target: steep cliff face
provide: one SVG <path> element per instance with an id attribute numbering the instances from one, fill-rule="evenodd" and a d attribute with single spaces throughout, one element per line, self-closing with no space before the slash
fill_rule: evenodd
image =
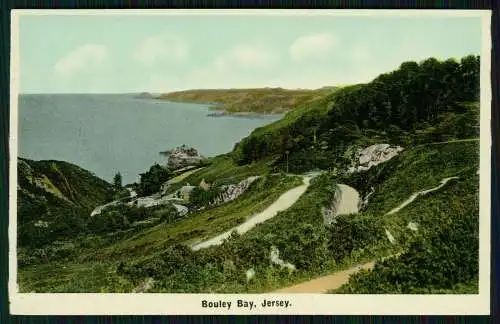
<path id="1" fill-rule="evenodd" d="M 18 245 L 38 246 L 56 240 L 78 234 L 83 227 L 86 219 L 94 207 L 103 203 L 111 198 L 113 194 L 113 189 L 112 185 L 94 175 L 88 171 L 70 163 L 58 161 L 35 161 L 19 158 L 18 163 L 18 174 L 17 199 Z"/>

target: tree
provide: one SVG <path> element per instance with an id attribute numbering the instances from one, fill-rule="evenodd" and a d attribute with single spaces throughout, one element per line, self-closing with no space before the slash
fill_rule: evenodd
<path id="1" fill-rule="evenodd" d="M 163 184 L 173 175 L 167 168 L 163 167 L 158 164 L 155 164 L 145 173 L 140 174 L 140 183 L 138 187 L 138 194 L 144 196 L 152 194 L 158 192 L 161 188 L 162 184 Z"/>
<path id="2" fill-rule="evenodd" d="M 117 172 L 114 177 L 113 179 L 113 183 L 116 189 L 118 189 L 122 187 L 122 177 L 120 172 Z"/>

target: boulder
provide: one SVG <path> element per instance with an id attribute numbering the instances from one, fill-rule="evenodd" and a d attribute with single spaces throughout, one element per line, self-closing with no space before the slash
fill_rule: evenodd
<path id="1" fill-rule="evenodd" d="M 376 144 L 370 146 L 363 149 L 358 150 L 355 156 L 352 166 L 348 168 L 347 172 L 351 173 L 359 171 L 365 171 L 378 164 L 383 163 L 388 161 L 399 154 L 403 149 L 402 147 L 398 146 L 392 146 L 389 144 Z"/>
<path id="2" fill-rule="evenodd" d="M 198 151 L 196 149 L 183 145 L 181 146 L 176 148 L 172 150 L 165 152 L 168 157 L 167 166 L 172 170 L 176 170 L 190 166 L 194 166 L 199 165 L 202 160 L 203 160 L 203 156 L 199 155 Z"/>
<path id="3" fill-rule="evenodd" d="M 253 176 L 241 181 L 237 185 L 233 184 L 225 185 L 221 186 L 221 192 L 219 196 L 215 200 L 213 204 L 217 205 L 229 202 L 237 198 L 246 191 L 251 184 L 260 177 L 258 176 Z"/>

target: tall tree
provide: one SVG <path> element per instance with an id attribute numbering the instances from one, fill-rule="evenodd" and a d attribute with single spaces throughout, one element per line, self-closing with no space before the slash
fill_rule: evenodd
<path id="1" fill-rule="evenodd" d="M 113 183 L 116 188 L 118 189 L 122 187 L 122 176 L 120 172 L 117 172 L 114 177 L 113 179 Z"/>

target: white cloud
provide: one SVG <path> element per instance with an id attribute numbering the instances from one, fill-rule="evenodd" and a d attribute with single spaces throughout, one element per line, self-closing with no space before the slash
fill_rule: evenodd
<path id="1" fill-rule="evenodd" d="M 188 51 L 188 46 L 183 40 L 176 36 L 170 35 L 158 35 L 154 36 L 150 36 L 142 40 L 134 54 L 134 59 L 135 59 L 145 65 L 151 66 L 161 60 L 183 61 L 187 57 Z"/>
<path id="2" fill-rule="evenodd" d="M 327 54 L 332 53 L 336 47 L 337 43 L 337 39 L 334 35 L 327 33 L 318 33 L 300 37 L 295 40 L 292 44 L 289 49 L 290 55 L 293 61 L 304 61 L 310 59 L 315 59 L 323 57 Z"/>
<path id="3" fill-rule="evenodd" d="M 187 78 L 188 83 L 194 88 L 237 87 L 250 87 L 254 85 L 251 80 L 254 80 L 257 73 L 261 74 L 279 61 L 279 55 L 274 50 L 262 44 L 240 44 L 234 46 L 219 54 L 212 63 L 202 68 L 191 72 Z"/>
<path id="4" fill-rule="evenodd" d="M 94 44 L 85 44 L 75 49 L 59 60 L 54 66 L 54 71 L 58 76 L 69 77 L 78 72 L 87 70 L 89 68 L 103 63 L 108 57 L 108 50 L 104 45 Z"/>
<path id="5" fill-rule="evenodd" d="M 229 66 L 235 66 L 243 68 L 263 68 L 271 66 L 277 59 L 276 53 L 269 49 L 261 45 L 243 44 L 235 46 L 222 54 L 216 59 L 215 64 L 218 68 Z"/>

